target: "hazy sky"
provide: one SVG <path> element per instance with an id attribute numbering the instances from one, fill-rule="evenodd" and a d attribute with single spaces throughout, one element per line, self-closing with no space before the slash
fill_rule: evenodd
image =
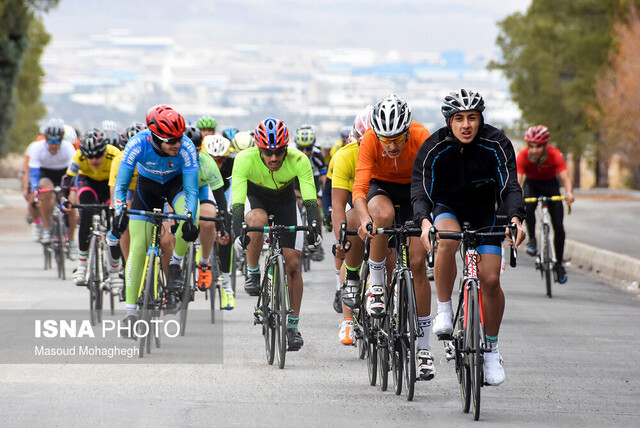
<path id="1" fill-rule="evenodd" d="M 183 2 L 172 0 L 137 1 L 133 0 L 61 0 L 60 5 L 45 16 L 45 26 L 55 41 L 72 38 L 83 38 L 92 34 L 103 34 L 112 29 L 128 29 L 133 35 L 148 36 L 171 36 L 182 42 L 214 48 L 223 44 L 245 43 L 290 44 L 301 46 L 334 48 L 369 47 L 381 52 L 395 50 L 403 53 L 418 52 L 434 52 L 454 49 L 470 53 L 495 54 L 495 40 L 498 33 L 496 22 L 517 11 L 525 11 L 532 0 L 401 0 L 397 1 L 357 0 L 188 0 Z M 175 7 L 181 4 L 185 5 L 181 10 Z"/>

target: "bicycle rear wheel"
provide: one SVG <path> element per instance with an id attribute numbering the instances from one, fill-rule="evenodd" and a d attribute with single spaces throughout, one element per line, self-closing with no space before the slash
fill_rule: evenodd
<path id="1" fill-rule="evenodd" d="M 280 369 L 284 369 L 287 349 L 287 327 L 288 305 L 288 290 L 284 268 L 284 264 L 282 260 L 282 256 L 278 256 L 273 277 L 276 300 L 274 306 L 276 318 L 276 340 L 278 345 L 277 350 L 278 364 Z"/>
<path id="2" fill-rule="evenodd" d="M 97 303 L 99 294 L 101 294 L 100 287 L 100 283 L 97 248 L 97 238 L 93 235 L 90 239 L 89 251 L 87 263 L 88 271 L 88 276 L 87 283 L 89 290 L 90 302 L 90 321 L 92 326 L 100 322 Z"/>
<path id="3" fill-rule="evenodd" d="M 473 286 L 469 293 L 468 311 L 470 315 L 467 325 L 467 331 L 470 347 L 469 360 L 471 383 L 471 390 L 474 420 L 479 420 L 480 408 L 482 380 L 483 360 L 482 354 L 480 332 L 481 334 L 477 289 Z"/>
<path id="4" fill-rule="evenodd" d="M 183 289 L 181 298 L 180 319 L 180 335 L 184 336 L 186 331 L 188 312 L 188 308 L 192 295 L 193 277 L 195 261 L 194 245 L 190 244 L 183 260 Z"/>
<path id="5" fill-rule="evenodd" d="M 405 291 L 402 305 L 405 318 L 404 327 L 402 331 L 402 340 L 403 354 L 405 357 L 404 366 L 405 380 L 405 391 L 408 402 L 413 399 L 415 389 L 417 364 L 416 359 L 416 343 L 417 321 L 417 311 L 414 294 L 413 281 L 409 271 L 405 271 L 402 277 L 400 286 L 404 288 Z"/>
<path id="6" fill-rule="evenodd" d="M 377 382 L 377 359 L 378 355 L 377 348 L 377 339 L 376 335 L 372 335 L 369 339 L 370 339 L 367 344 L 367 363 L 369 382 L 371 386 L 375 386 Z"/>

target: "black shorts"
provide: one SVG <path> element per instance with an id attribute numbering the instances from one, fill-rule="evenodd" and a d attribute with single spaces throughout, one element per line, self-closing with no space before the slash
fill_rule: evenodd
<path id="1" fill-rule="evenodd" d="M 258 208 L 265 210 L 268 216 L 273 215 L 275 224 L 289 226 L 294 226 L 300 224 L 299 212 L 297 206 L 295 193 L 291 185 L 291 191 L 280 195 L 277 200 L 272 199 L 265 197 L 255 190 L 254 186 L 248 186 L 247 193 L 248 204 L 245 208 L 245 212 Z M 287 232 L 282 235 L 281 244 L 283 248 L 290 248 L 300 250 L 302 249 L 304 233 L 302 232 L 293 233 Z"/>
<path id="2" fill-rule="evenodd" d="M 164 209 L 164 202 L 172 204 L 175 198 L 182 189 L 182 175 L 177 176 L 166 183 L 162 184 L 147 178 L 140 175 L 139 174 L 136 189 L 133 196 L 131 207 L 133 209 L 140 210 L 151 211 L 155 208 Z M 135 216 L 130 217 L 136 220 L 144 220 L 144 217 Z"/>
<path id="3" fill-rule="evenodd" d="M 396 210 L 396 223 L 401 225 L 413 220 L 413 208 L 411 200 L 411 194 L 410 183 L 404 184 L 383 181 L 372 179 L 370 185 L 367 195 L 367 200 L 370 201 L 374 196 L 381 195 L 385 195 L 390 199 Z"/>
<path id="4" fill-rule="evenodd" d="M 77 175 L 77 190 L 79 199 L 86 201 L 80 203 L 90 203 L 95 200 L 96 202 L 107 203 L 110 201 L 110 189 L 108 185 L 108 180 L 97 181 L 83 175 Z M 87 191 L 91 196 L 86 196 Z"/>
<path id="5" fill-rule="evenodd" d="M 484 231 L 489 232 L 493 230 L 489 227 L 499 224 L 496 218 L 496 213 L 493 211 L 482 211 L 470 209 L 465 209 L 458 207 L 453 208 L 439 203 L 436 203 L 432 213 L 434 219 L 433 223 L 434 225 L 440 220 L 444 218 L 451 218 L 457 221 L 461 228 L 463 223 L 468 222 L 471 230 L 474 230 L 487 227 Z M 477 251 L 481 254 L 493 254 L 502 255 L 501 243 L 504 238 L 487 238 L 478 243 Z"/>
<path id="6" fill-rule="evenodd" d="M 60 186 L 61 184 L 62 177 L 65 175 L 67 168 L 61 169 L 59 170 L 55 169 L 51 169 L 40 167 L 40 173 L 39 180 L 46 178 L 52 181 L 54 186 Z"/>

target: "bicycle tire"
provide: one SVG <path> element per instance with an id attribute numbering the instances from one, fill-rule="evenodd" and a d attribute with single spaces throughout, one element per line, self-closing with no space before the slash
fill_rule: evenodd
<path id="1" fill-rule="evenodd" d="M 93 327 L 98 323 L 97 305 L 96 307 L 97 294 L 99 290 L 99 271 L 97 261 L 98 257 L 97 253 L 97 246 L 96 237 L 92 236 L 90 239 L 89 251 L 87 260 L 88 278 L 85 276 L 86 281 L 89 289 L 90 305 L 90 322 Z"/>
<path id="2" fill-rule="evenodd" d="M 389 368 L 389 350 L 388 346 L 378 346 L 378 357 L 377 355 L 378 363 L 378 367 L 379 373 L 378 373 L 380 388 L 382 392 L 387 391 L 388 386 Z"/>
<path id="3" fill-rule="evenodd" d="M 268 275 L 264 275 L 262 287 L 262 295 L 260 299 L 263 318 L 263 334 L 265 341 L 265 347 L 267 362 L 271 366 L 275 359 L 275 344 L 276 340 L 275 333 L 275 328 L 273 314 L 271 308 L 273 297 L 273 282 L 269 280 Z M 268 272 L 271 266 L 267 265 L 265 272 Z"/>
<path id="4" fill-rule="evenodd" d="M 59 218 L 57 227 L 58 239 L 57 251 L 59 259 L 58 264 L 58 275 L 61 280 L 66 280 L 66 273 L 65 262 L 66 258 L 65 249 L 64 224 Z"/>
<path id="5" fill-rule="evenodd" d="M 377 354 L 377 338 L 372 337 L 368 343 L 367 362 L 368 374 L 369 382 L 371 386 L 375 386 L 377 382 Z"/>
<path id="6" fill-rule="evenodd" d="M 547 297 L 552 298 L 552 282 L 553 282 L 551 265 L 552 265 L 550 254 L 549 229 L 549 224 L 543 224 L 543 255 L 543 266 L 545 283 L 546 289 L 546 293 Z"/>
<path id="7" fill-rule="evenodd" d="M 478 306 L 477 288 L 472 287 L 469 293 L 468 310 L 471 315 L 467 324 L 467 333 L 469 338 L 468 342 L 470 346 L 469 353 L 469 361 L 471 380 L 471 389 L 473 413 L 474 420 L 479 420 L 482 380 L 482 356 L 480 332 L 480 320 Z"/>
<path id="8" fill-rule="evenodd" d="M 274 306 L 276 311 L 276 340 L 278 345 L 277 352 L 278 365 L 281 370 L 285 366 L 287 347 L 287 328 L 288 306 L 288 290 L 283 260 L 282 256 L 279 256 L 275 266 L 277 273 L 273 276 L 277 299 Z"/>
<path id="9" fill-rule="evenodd" d="M 364 319 L 362 315 L 363 311 L 359 308 L 353 310 L 354 328 L 355 328 L 357 324 L 356 337 L 356 346 L 358 351 L 358 355 L 359 359 L 365 359 L 366 355 L 367 348 L 365 342 L 365 330 Z"/>
<path id="10" fill-rule="evenodd" d="M 458 378 L 460 385 L 460 394 L 462 407 L 464 413 L 469 413 L 471 404 L 471 376 L 469 362 L 468 343 L 467 345 L 468 336 L 466 333 L 466 326 L 465 321 L 467 314 L 464 313 L 465 302 L 464 301 L 464 291 L 460 298 L 458 310 L 459 311 L 458 332 L 455 337 L 456 359 L 459 369 L 458 374 Z M 462 291 L 466 287 L 466 283 L 462 283 Z"/>
<path id="11" fill-rule="evenodd" d="M 230 277 L 231 287 L 235 296 L 236 291 L 237 271 L 239 263 L 239 262 L 236 251 L 235 250 L 234 245 L 231 244 L 231 262 Z"/>
<path id="12" fill-rule="evenodd" d="M 389 312 L 391 320 L 390 323 L 389 339 L 392 344 L 391 350 L 393 351 L 392 358 L 392 363 L 394 386 L 394 391 L 396 395 L 400 395 L 403 391 L 404 377 L 404 366 L 406 362 L 405 352 L 406 348 L 402 344 L 402 337 L 406 322 L 405 308 L 403 304 L 406 292 L 394 277 L 394 283 L 392 287 L 392 293 L 397 293 L 397 298 L 388 299 L 392 309 Z"/>
<path id="13" fill-rule="evenodd" d="M 191 300 L 192 286 L 192 282 L 195 263 L 194 244 L 190 244 L 183 260 L 183 289 L 181 298 L 180 317 L 180 335 L 184 336 L 186 331 L 188 315 L 188 307 Z"/>
<path id="14" fill-rule="evenodd" d="M 359 358 L 363 359 L 367 357 L 368 347 L 368 342 L 370 334 L 370 327 L 371 325 L 370 320 L 365 308 L 365 297 L 364 299 L 367 278 L 369 270 L 368 263 L 363 262 L 360 271 L 360 278 L 359 282 L 360 288 L 360 304 L 357 310 L 357 315 L 355 310 L 354 313 L 354 317 L 358 317 L 359 323 L 361 327 L 361 332 L 362 336 L 358 343 L 358 350 Z"/>
<path id="15" fill-rule="evenodd" d="M 140 319 L 146 327 L 146 334 L 138 334 L 139 344 L 139 357 L 143 358 L 146 348 L 147 352 L 150 350 L 149 336 L 152 334 L 150 321 L 152 316 L 152 300 L 151 296 L 153 291 L 154 283 L 155 261 L 156 254 L 152 253 L 149 256 L 149 260 L 145 274 L 144 287 L 142 291 L 142 308 L 140 308 Z"/>
<path id="16" fill-rule="evenodd" d="M 404 372 L 405 375 L 404 382 L 406 396 L 408 401 L 412 401 L 415 390 L 417 364 L 416 359 L 416 345 L 417 323 L 417 311 L 414 294 L 413 283 L 410 272 L 407 270 L 403 272 L 401 281 L 405 291 L 402 305 L 405 318 L 402 333 L 402 341 L 403 353 L 405 357 Z"/>

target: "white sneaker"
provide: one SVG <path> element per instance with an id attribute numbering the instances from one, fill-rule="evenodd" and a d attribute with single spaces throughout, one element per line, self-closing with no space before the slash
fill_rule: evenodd
<path id="1" fill-rule="evenodd" d="M 34 242 L 38 242 L 41 240 L 43 232 L 43 228 L 42 223 L 35 224 L 37 223 L 34 222 L 32 223 L 31 224 L 31 230 L 32 238 Z"/>
<path id="2" fill-rule="evenodd" d="M 109 286 L 112 291 L 119 291 L 124 285 L 124 281 L 120 276 L 120 270 L 118 269 L 119 270 L 110 271 L 109 274 Z"/>
<path id="3" fill-rule="evenodd" d="M 483 366 L 484 372 L 484 379 L 486 383 L 490 385 L 495 386 L 499 385 L 503 383 L 505 379 L 505 375 L 503 365 L 503 360 L 498 351 L 494 352 L 488 352 L 484 354 L 484 362 Z"/>
<path id="4" fill-rule="evenodd" d="M 429 350 L 425 349 L 421 349 L 417 351 L 416 356 L 418 367 L 420 380 L 429 380 L 433 379 L 435 375 L 434 360 L 433 354 Z"/>
<path id="5" fill-rule="evenodd" d="M 51 233 L 50 229 L 44 229 L 41 237 L 40 240 L 41 243 L 47 245 L 45 244 L 50 244 L 52 240 Z"/>
<path id="6" fill-rule="evenodd" d="M 366 310 L 368 314 L 374 318 L 380 318 L 384 317 L 385 306 L 384 301 L 384 287 L 381 285 L 371 285 L 368 289 L 366 293 Z"/>
<path id="7" fill-rule="evenodd" d="M 339 338 L 342 344 L 349 345 L 353 344 L 354 340 L 353 321 L 352 319 L 346 319 L 341 322 L 339 336 Z"/>
<path id="8" fill-rule="evenodd" d="M 448 312 L 443 312 L 437 314 L 433 321 L 433 325 L 432 328 L 433 332 L 436 336 L 445 335 L 450 335 L 453 331 L 453 314 Z"/>
<path id="9" fill-rule="evenodd" d="M 73 277 L 74 283 L 78 286 L 86 286 L 86 280 L 87 266 L 85 265 L 78 265 L 73 275 Z"/>
<path id="10" fill-rule="evenodd" d="M 69 241 L 68 252 L 68 259 L 73 261 L 77 259 L 78 255 L 78 247 L 76 242 L 74 241 Z"/>

